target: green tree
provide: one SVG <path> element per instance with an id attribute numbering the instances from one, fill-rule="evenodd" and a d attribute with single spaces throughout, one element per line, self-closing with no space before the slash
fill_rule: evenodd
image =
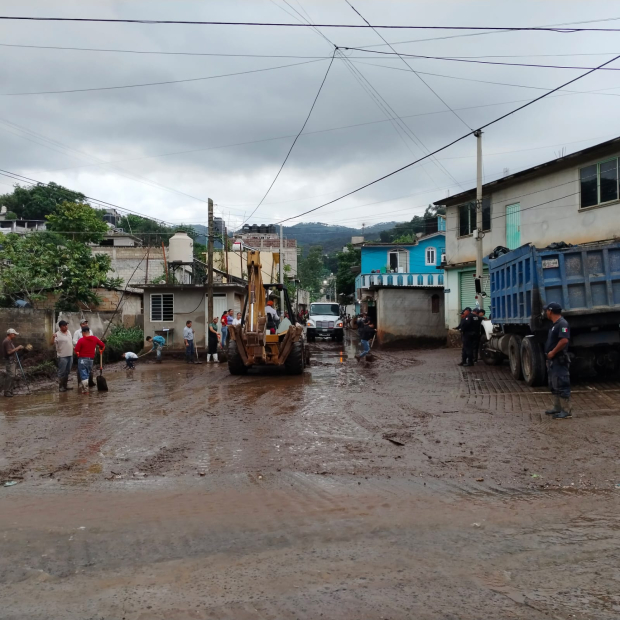
<path id="1" fill-rule="evenodd" d="M 319 297 L 323 279 L 327 272 L 324 265 L 322 248 L 319 246 L 314 246 L 309 249 L 308 255 L 304 258 L 300 258 L 298 262 L 298 275 L 302 288 L 309 291 L 313 300 Z"/>
<path id="2" fill-rule="evenodd" d="M 68 310 L 76 310 L 79 303 L 97 305 L 100 300 L 92 289 L 119 287 L 123 281 L 119 278 L 110 278 L 111 259 L 107 256 L 101 255 L 93 256 L 89 247 L 80 242 L 67 240 L 59 246 L 56 235 L 48 233 L 34 233 L 24 236 L 14 234 L 0 235 L 0 286 L 4 302 L 20 299 L 34 302 L 42 298 L 44 292 L 60 293 L 57 309 Z"/>
<path id="3" fill-rule="evenodd" d="M 16 214 L 18 219 L 41 220 L 55 212 L 57 205 L 65 201 L 81 203 L 86 202 L 86 195 L 76 192 L 55 183 L 46 184 L 39 184 L 29 187 L 15 186 L 13 192 L 0 195 L 0 204 Z"/>
<path id="4" fill-rule="evenodd" d="M 336 256 L 338 263 L 338 267 L 336 275 L 336 281 L 337 291 L 339 294 L 350 295 L 355 292 L 355 281 L 356 275 L 352 268 L 361 266 L 361 248 L 354 248 L 350 243 L 346 245 L 347 251 L 338 252 Z"/>
<path id="5" fill-rule="evenodd" d="M 52 214 L 46 216 L 47 222 L 47 229 L 58 234 L 65 239 L 77 240 L 83 243 L 97 243 L 102 240 L 105 234 L 109 230 L 107 224 L 101 217 L 100 213 L 93 209 L 88 204 L 82 203 L 63 202 L 56 207 L 56 211 Z"/>

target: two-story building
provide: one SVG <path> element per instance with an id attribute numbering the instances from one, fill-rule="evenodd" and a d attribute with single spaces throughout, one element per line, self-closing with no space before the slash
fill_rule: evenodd
<path id="1" fill-rule="evenodd" d="M 425 341 L 443 341 L 446 335 L 444 315 L 444 274 L 440 267 L 445 250 L 445 220 L 439 217 L 439 231 L 419 238 L 414 242 L 402 244 L 378 243 L 363 243 L 361 250 L 361 272 L 356 279 L 356 299 L 360 312 L 367 312 L 376 323 L 379 342 L 384 343 L 398 340 Z"/>
<path id="2" fill-rule="evenodd" d="M 556 242 L 578 244 L 620 237 L 620 202 L 619 179 L 620 137 L 502 178 L 484 185 L 482 209 L 484 236 L 482 242 L 485 257 L 498 246 L 514 249 L 527 242 L 541 248 Z M 476 305 L 474 277 L 476 253 L 476 242 L 472 234 L 476 228 L 475 187 L 465 192 L 434 202 L 446 207 L 446 239 L 445 282 L 446 326 L 453 329 L 458 325 L 461 308 Z M 484 291 L 488 293 L 488 280 L 483 277 Z M 485 309 L 491 305 L 486 300 Z"/>

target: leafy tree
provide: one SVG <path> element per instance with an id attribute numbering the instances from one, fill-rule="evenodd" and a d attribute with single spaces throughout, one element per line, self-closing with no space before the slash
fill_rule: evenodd
<path id="1" fill-rule="evenodd" d="M 163 242 L 167 244 L 169 239 L 174 233 L 174 229 L 158 222 L 150 219 L 135 215 L 130 214 L 121 218 L 119 225 L 124 231 L 136 236 L 142 240 L 144 246 L 160 247 Z"/>
<path id="2" fill-rule="evenodd" d="M 306 258 L 300 258 L 298 262 L 298 276 L 301 282 L 301 287 L 310 292 L 312 300 L 320 297 L 320 291 L 322 287 L 322 281 L 327 272 L 323 263 L 323 254 L 321 246 L 315 246 L 310 248 Z"/>
<path id="3" fill-rule="evenodd" d="M 356 275 L 352 271 L 352 267 L 361 266 L 361 248 L 354 248 L 351 244 L 347 244 L 347 251 L 338 252 L 336 256 L 338 263 L 338 268 L 336 274 L 336 280 L 337 292 L 340 294 L 349 295 L 355 292 L 355 281 Z"/>
<path id="4" fill-rule="evenodd" d="M 16 220 L 17 218 L 17 214 L 11 211 L 7 211 L 5 215 L 5 219 L 8 220 Z"/>
<path id="5" fill-rule="evenodd" d="M 46 216 L 47 222 L 47 229 L 58 234 L 62 237 L 68 239 L 78 240 L 83 243 L 96 243 L 102 240 L 108 229 L 106 222 L 102 219 L 100 213 L 93 209 L 88 204 L 80 203 L 64 202 L 57 206 L 56 211 L 52 214 Z"/>
<path id="6" fill-rule="evenodd" d="M 71 202 L 82 203 L 86 201 L 86 195 L 76 192 L 55 183 L 39 184 L 29 187 L 16 186 L 12 193 L 0 195 L 0 205 L 6 206 L 8 211 L 15 213 L 18 219 L 41 220 L 55 212 L 57 205 L 66 201 Z"/>
<path id="7" fill-rule="evenodd" d="M 110 279 L 108 275 L 111 265 L 110 257 L 103 255 L 93 256 L 89 247 L 80 242 L 67 240 L 61 246 L 57 242 L 57 235 L 48 233 L 35 233 L 24 236 L 14 234 L 0 235 L 0 287 L 4 301 L 23 299 L 33 302 L 43 298 L 43 292 L 61 293 L 56 307 L 63 310 L 76 310 L 79 303 L 96 305 L 101 301 L 92 289 L 118 287 L 123 283 L 120 278 Z"/>
<path id="8" fill-rule="evenodd" d="M 445 215 L 445 207 L 438 206 L 430 204 L 427 208 L 423 216 L 414 216 L 410 222 L 405 222 L 397 224 L 394 228 L 380 232 L 380 241 L 390 243 L 411 243 L 415 241 L 417 233 L 425 233 L 429 228 L 438 215 Z"/>

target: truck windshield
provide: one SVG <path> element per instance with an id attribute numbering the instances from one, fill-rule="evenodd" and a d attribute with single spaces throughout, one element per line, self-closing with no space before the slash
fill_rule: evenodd
<path id="1" fill-rule="evenodd" d="M 339 304 L 312 304 L 310 310 L 310 315 L 320 315 L 339 316 Z"/>

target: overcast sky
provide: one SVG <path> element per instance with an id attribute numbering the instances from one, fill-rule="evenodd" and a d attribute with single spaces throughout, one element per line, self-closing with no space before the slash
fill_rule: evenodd
<path id="1" fill-rule="evenodd" d="M 0 167 L 45 182 L 54 181 L 91 196 L 170 222 L 207 223 L 206 198 L 211 196 L 233 228 L 245 220 L 266 192 L 304 121 L 328 67 L 333 46 L 309 28 L 23 22 L 0 22 L 0 126 L 1 134 Z M 418 77 L 399 58 L 349 51 L 350 60 L 335 59 L 310 120 L 269 196 L 250 221 L 271 223 L 310 209 L 404 165 L 533 98 L 586 71 L 502 66 L 408 58 Z M 483 136 L 485 181 L 552 159 L 563 149 L 572 152 L 620 135 L 620 71 L 600 71 L 569 88 L 589 94 L 555 95 L 489 128 Z M 511 56 L 481 60 L 594 67 L 619 53 L 620 33 L 505 32 L 467 36 L 461 31 L 381 30 L 381 34 L 401 53 L 454 57 Z M 617 19 L 583 26 L 620 28 L 620 9 L 614 1 L 450 1 L 354 0 L 353 4 L 370 23 L 409 25 L 533 26 Z M 294 221 L 319 221 L 350 226 L 408 219 L 423 212 L 426 204 L 475 184 L 475 138 L 471 137 L 437 156 L 339 202 Z M 124 0 L 22 0 L 18 3 L 2 3 L 1 15 L 233 21 L 292 22 L 300 20 L 283 0 Z M 304 10 L 315 23 L 362 23 L 344 0 L 287 0 L 298 12 Z M 321 32 L 336 45 L 391 51 L 374 31 L 325 28 Z M 206 77 L 297 64 L 291 67 L 201 81 L 134 88 L 58 94 L 7 95 L 16 93 L 107 87 Z M 140 54 L 12 47 L 7 45 L 53 46 L 144 51 L 316 57 L 320 59 Z M 0 176 L 1 191 L 9 191 L 13 181 Z M 396 113 L 403 121 L 386 120 Z"/>

